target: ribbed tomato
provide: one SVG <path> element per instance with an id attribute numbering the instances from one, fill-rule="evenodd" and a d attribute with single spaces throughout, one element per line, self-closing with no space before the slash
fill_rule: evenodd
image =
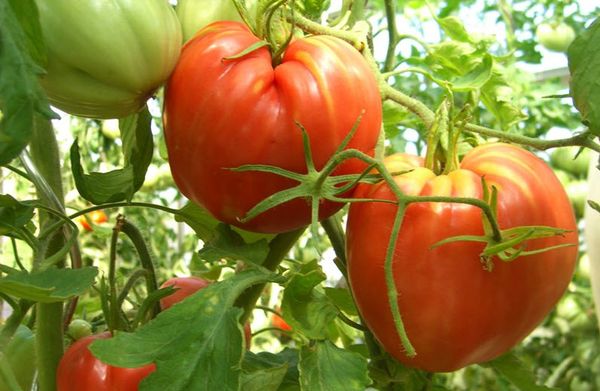
<path id="1" fill-rule="evenodd" d="M 232 58 L 260 41 L 244 25 L 236 22 L 216 22 L 202 29 L 185 46 L 165 90 L 164 125 L 170 165 L 175 182 L 184 195 L 202 205 L 221 221 L 258 232 L 286 232 L 310 223 L 310 205 L 305 199 L 296 199 L 274 208 L 245 223 L 239 222 L 253 206 L 272 194 L 294 186 L 297 182 L 270 173 L 236 172 L 229 170 L 247 164 L 263 164 L 276 166 L 298 173 L 307 173 L 301 136 L 297 122 L 305 128 L 310 138 L 313 157 L 317 169 L 323 167 L 363 113 L 359 126 L 349 146 L 369 153 L 373 152 L 381 127 L 381 101 L 376 80 L 363 57 L 346 42 L 329 36 L 312 36 L 294 40 L 287 48 L 280 63 L 274 66 L 270 51 L 265 46 L 239 58 Z M 365 167 L 360 161 L 352 160 L 342 165 L 335 174 L 358 173 Z M 341 205 L 323 201 L 320 218 L 332 215 Z"/>
<path id="2" fill-rule="evenodd" d="M 566 235 L 528 240 L 527 251 L 562 244 L 572 245 L 518 258 L 508 263 L 493 257 L 492 271 L 484 269 L 480 256 L 484 243 L 462 241 L 431 247 L 442 239 L 462 235 L 483 235 L 482 212 L 478 207 L 457 203 L 414 203 L 407 207 L 393 258 L 393 275 L 397 288 L 399 307 L 408 336 L 416 351 L 414 359 L 406 356 L 395 330 L 389 305 L 384 274 L 384 259 L 396 210 L 393 204 L 377 202 L 355 203 L 350 207 L 347 231 L 348 270 L 350 284 L 360 311 L 370 329 L 388 352 L 406 365 L 430 371 L 452 371 L 471 364 L 491 360 L 515 346 L 537 326 L 555 305 L 565 290 L 573 273 L 577 255 L 577 226 L 569 200 L 559 181 L 546 163 L 531 153 L 515 146 L 497 143 L 479 146 L 466 154 L 458 170 L 437 176 L 413 156 L 395 156 L 396 169 L 413 170 L 395 177 L 396 184 L 407 194 L 482 198 L 482 176 L 488 185 L 498 188 L 497 215 L 501 229 L 522 226 L 542 225 L 570 230 Z M 390 189 L 384 182 L 373 185 L 361 185 L 355 192 L 356 197 L 389 200 L 395 199 Z"/>
<path id="3" fill-rule="evenodd" d="M 83 390 L 106 391 L 138 391 L 139 382 L 155 370 L 155 365 L 151 364 L 138 368 L 124 368 L 111 366 L 102 362 L 98 359 L 89 351 L 88 347 L 94 340 L 104 338 L 110 338 L 110 332 L 90 336 L 80 339 L 70 346 L 60 361 L 57 373 L 57 391 L 79 391 Z"/>

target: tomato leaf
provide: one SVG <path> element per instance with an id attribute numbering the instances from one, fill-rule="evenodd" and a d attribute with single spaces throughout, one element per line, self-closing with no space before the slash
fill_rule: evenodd
<path id="1" fill-rule="evenodd" d="M 261 352 L 257 354 L 250 352 L 246 352 L 242 366 L 244 373 L 242 379 L 242 390 L 252 390 L 255 385 L 254 381 L 260 377 L 265 377 L 265 382 L 272 379 L 271 384 L 275 386 L 270 388 L 258 385 L 258 387 L 253 389 L 258 391 L 262 391 L 266 389 L 271 389 L 281 391 L 290 390 L 297 390 L 299 387 L 299 376 L 298 367 L 299 353 L 296 349 L 287 348 L 276 354 L 268 352 Z M 283 376 L 276 387 L 275 385 L 275 372 L 282 371 Z M 262 373 L 270 369 L 269 373 Z M 286 368 L 284 372 L 281 368 Z"/>
<path id="2" fill-rule="evenodd" d="M 26 202 L 19 202 L 9 195 L 0 195 L 0 235 L 4 235 L 19 228 L 23 227 L 34 217 L 34 207 Z"/>
<path id="3" fill-rule="evenodd" d="M 82 197 L 96 205 L 126 200 L 130 201 L 134 194 L 143 184 L 147 168 L 151 161 L 153 150 L 153 145 L 151 129 L 151 116 L 146 108 L 139 113 L 121 120 L 122 127 L 121 131 L 125 161 L 124 168 L 114 170 L 107 172 L 94 172 L 86 174 L 81 164 L 81 156 L 76 139 L 71 148 L 70 153 L 71 165 L 76 187 Z"/>
<path id="4" fill-rule="evenodd" d="M 276 355 L 265 352 L 262 354 L 255 354 L 249 351 L 244 357 L 244 361 L 242 365 L 243 370 L 242 379 L 242 384 L 241 389 L 250 391 L 275 390 L 279 389 L 288 371 L 288 362 L 274 359 L 270 356 L 278 357 Z"/>
<path id="5" fill-rule="evenodd" d="M 59 269 L 52 267 L 43 271 L 31 273 L 25 272 L 17 272 L 0 279 L 0 292 L 21 298 L 37 302 L 48 303 L 64 301 L 72 297 L 80 295 L 86 291 L 93 283 L 98 271 L 96 267 L 87 267 L 79 269 Z"/>
<path id="6" fill-rule="evenodd" d="M 136 367 L 155 362 L 158 369 L 144 380 L 139 387 L 141 391 L 161 390 L 204 390 L 239 389 L 242 371 L 241 366 L 244 351 L 243 331 L 239 321 L 242 310 L 232 306 L 236 299 L 247 288 L 256 284 L 278 280 L 277 276 L 254 268 L 239 273 L 228 279 L 210 285 L 189 296 L 166 311 L 161 312 L 154 320 L 137 329 L 135 333 L 118 333 L 112 339 L 94 341 L 90 348 L 94 355 L 113 365 L 128 367 Z"/>
<path id="7" fill-rule="evenodd" d="M 437 18 L 436 16 L 436 20 L 445 33 L 452 39 L 457 41 L 464 42 L 474 42 L 465 28 L 463 23 L 457 17 L 453 16 L 447 16 L 449 17 Z"/>
<path id="8" fill-rule="evenodd" d="M 337 316 L 338 310 L 329 298 L 318 287 L 320 283 L 326 280 L 326 276 L 321 269 L 316 260 L 303 265 L 299 273 L 292 276 L 287 284 L 285 289 L 281 306 L 285 321 L 295 330 L 300 331 L 309 338 L 314 339 L 322 339 L 327 337 L 327 328 Z"/>
<path id="9" fill-rule="evenodd" d="M 198 237 L 205 242 L 207 242 L 215 239 L 216 232 L 215 229 L 221 223 L 216 219 L 204 208 L 192 202 L 188 202 L 179 212 L 181 212 L 175 216 L 175 221 L 184 222 L 193 229 Z M 263 239 L 269 241 L 273 238 L 274 234 L 268 234 L 254 233 L 234 227 L 232 229 L 237 233 L 248 243 L 257 241 Z"/>
<path id="10" fill-rule="evenodd" d="M 199 252 L 200 257 L 210 262 L 214 262 L 224 258 L 236 261 L 240 260 L 260 265 L 266 257 L 269 251 L 268 242 L 264 239 L 251 243 L 247 244 L 240 235 L 233 230 L 230 226 L 223 224 L 219 224 L 216 229 L 216 235 L 211 241 L 207 242 Z"/>
<path id="11" fill-rule="evenodd" d="M 56 114 L 51 111 L 46 97 L 38 82 L 38 76 L 44 72 L 34 61 L 31 56 L 39 47 L 32 49 L 32 41 L 43 41 L 34 35 L 40 30 L 35 4 L 32 0 L 17 2 L 5 0 L 0 0 L 0 35 L 2 39 L 0 47 L 0 109 L 0 165 L 6 164 L 15 158 L 28 143 L 32 134 L 34 115 L 42 115 L 48 118 L 57 118 Z"/>
<path id="12" fill-rule="evenodd" d="M 493 369 L 498 373 L 506 378 L 521 391 L 545 391 L 556 390 L 556 389 L 543 386 L 537 385 L 534 373 L 526 364 L 513 354 L 509 353 L 485 364 L 480 365 L 484 367 L 489 367 Z"/>
<path id="13" fill-rule="evenodd" d="M 481 101 L 485 106 L 494 116 L 499 123 L 500 129 L 508 129 L 517 123 L 523 120 L 527 117 L 513 101 L 513 96 L 514 92 L 508 83 L 501 67 L 496 64 L 492 71 L 491 75 L 487 82 L 481 87 Z"/>
<path id="14" fill-rule="evenodd" d="M 481 63 L 476 66 L 468 73 L 452 81 L 452 89 L 456 91 L 468 91 L 480 88 L 490 79 L 494 62 L 492 56 L 488 54 L 485 54 Z"/>
<path id="15" fill-rule="evenodd" d="M 358 354 L 339 348 L 329 341 L 318 341 L 312 346 L 307 346 L 303 347 L 300 353 L 300 360 L 299 364 L 300 376 L 300 381 L 302 389 L 318 391 L 339 390 L 352 390 L 361 391 L 365 390 L 371 381 L 368 375 L 367 363 L 367 359 Z"/>
<path id="16" fill-rule="evenodd" d="M 597 75 L 597 70 L 600 65 L 600 17 L 594 21 L 591 26 L 578 36 L 569 47 L 568 52 L 569 71 L 571 75 L 570 92 L 575 106 L 581 114 L 583 121 L 595 135 L 600 135 L 600 97 L 597 92 L 598 88 Z"/>
<path id="17" fill-rule="evenodd" d="M 349 290 L 342 288 L 330 288 L 326 287 L 324 290 L 326 295 L 340 310 L 349 315 L 357 316 L 358 312 L 355 305 Z"/>

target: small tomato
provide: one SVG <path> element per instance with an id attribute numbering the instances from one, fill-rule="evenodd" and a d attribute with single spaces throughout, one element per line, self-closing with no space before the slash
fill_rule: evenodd
<path id="1" fill-rule="evenodd" d="M 538 42 L 548 50 L 558 52 L 566 52 L 568 48 L 575 38 L 576 37 L 575 32 L 572 27 L 562 22 L 560 23 L 541 23 L 536 29 L 536 35 Z"/>

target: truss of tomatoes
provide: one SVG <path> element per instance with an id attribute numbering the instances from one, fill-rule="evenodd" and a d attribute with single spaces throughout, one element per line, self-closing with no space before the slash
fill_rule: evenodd
<path id="1" fill-rule="evenodd" d="M 422 195 L 483 198 L 482 176 L 488 186 L 497 187 L 497 219 L 502 230 L 519 226 L 547 226 L 568 230 L 567 234 L 529 240 L 524 243 L 527 251 L 569 244 L 505 262 L 493 257 L 491 271 L 485 267 L 480 259 L 485 243 L 460 241 L 434 246 L 438 242 L 451 237 L 466 235 L 484 235 L 481 208 L 459 203 L 413 203 L 406 208 L 393 256 L 392 270 L 397 292 L 399 309 L 408 337 L 417 353 L 413 358 L 407 356 L 395 329 L 389 304 L 384 269 L 384 262 L 397 205 L 380 202 L 360 202 L 351 204 L 347 227 L 347 246 L 349 282 L 361 314 L 369 327 L 387 352 L 407 366 L 438 372 L 452 371 L 474 363 L 489 361 L 510 350 L 533 330 L 553 308 L 566 289 L 575 268 L 578 241 L 576 222 L 570 202 L 560 182 L 546 163 L 532 153 L 508 144 L 494 143 L 480 146 L 470 151 L 461 162 L 460 168 L 446 175 L 438 175 L 423 167 L 420 159 L 407 155 L 393 157 L 394 171 L 406 171 L 394 178 L 402 192 L 411 195 Z M 395 200 L 388 184 L 381 182 L 374 185 L 360 184 L 355 193 L 355 197 L 384 200 Z"/>
<path id="2" fill-rule="evenodd" d="M 313 160 L 317 169 L 322 168 L 356 124 L 357 129 L 348 146 L 372 155 L 380 132 L 382 108 L 377 82 L 367 63 L 356 49 L 340 39 L 328 36 L 311 36 L 293 40 L 287 48 L 280 62 L 274 66 L 270 51 L 264 47 L 242 54 L 260 41 L 243 24 L 235 22 L 216 22 L 204 28 L 185 44 L 178 62 L 166 86 L 163 120 L 170 166 L 177 186 L 185 196 L 204 207 L 219 220 L 252 231 L 274 233 L 289 231 L 308 225 L 311 218 L 311 204 L 304 199 L 296 198 L 264 212 L 249 221 L 244 221 L 247 211 L 269 196 L 297 185 L 297 181 L 271 173 L 251 171 L 239 172 L 232 169 L 251 164 L 275 166 L 296 173 L 305 174 L 307 170 L 301 127 L 305 129 L 309 137 Z M 365 164 L 356 159 L 345 162 L 335 171 L 335 175 L 358 174 L 365 168 Z M 319 218 L 328 217 L 341 208 L 341 203 L 321 202 Z"/>

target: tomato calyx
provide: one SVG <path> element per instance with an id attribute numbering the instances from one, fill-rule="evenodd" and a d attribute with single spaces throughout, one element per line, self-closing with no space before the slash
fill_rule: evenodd
<path id="1" fill-rule="evenodd" d="M 296 123 L 302 133 L 307 173 L 303 174 L 269 165 L 251 164 L 244 165 L 230 169 L 237 172 L 256 171 L 274 174 L 300 182 L 294 187 L 283 190 L 268 197 L 254 206 L 240 221 L 244 223 L 268 210 L 291 200 L 299 198 L 310 200 L 311 208 L 311 230 L 316 236 L 317 230 L 317 223 L 319 219 L 319 205 L 322 200 L 337 202 L 347 202 L 343 195 L 353 188 L 359 182 L 374 180 L 379 180 L 380 176 L 369 173 L 374 165 L 370 165 L 362 173 L 358 174 L 332 176 L 333 171 L 344 161 L 351 158 L 358 158 L 368 162 L 371 158 L 355 149 L 344 149 L 348 144 L 356 132 L 361 121 L 362 113 L 351 130 L 340 144 L 330 159 L 321 170 L 317 170 L 314 164 L 308 133 L 301 123 Z"/>
<path id="2" fill-rule="evenodd" d="M 545 238 L 555 236 L 562 236 L 571 231 L 570 230 L 547 226 L 519 226 L 506 229 L 500 230 L 497 224 L 497 189 L 493 186 L 489 188 L 482 177 L 483 199 L 489 205 L 493 216 L 491 220 L 485 213 L 482 217 L 483 221 L 484 235 L 462 235 L 450 237 L 442 240 L 436 243 L 431 247 L 434 248 L 451 243 L 466 241 L 486 243 L 486 245 L 480 256 L 481 262 L 485 270 L 491 272 L 494 266 L 493 262 L 494 256 L 505 262 L 510 262 L 520 257 L 536 254 L 568 246 L 572 246 L 572 244 L 564 244 L 546 247 L 539 249 L 531 250 L 527 250 L 527 241 L 534 239 Z"/>

